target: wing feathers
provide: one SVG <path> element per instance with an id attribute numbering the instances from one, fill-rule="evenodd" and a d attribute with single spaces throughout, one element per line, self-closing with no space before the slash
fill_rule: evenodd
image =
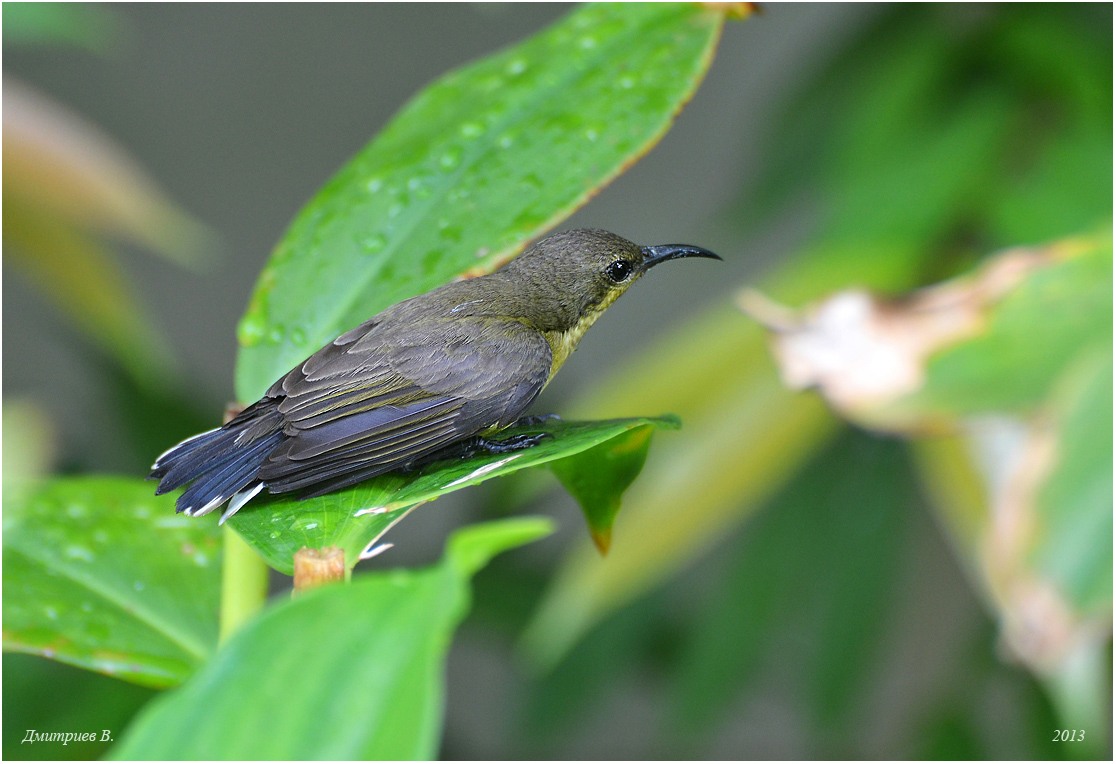
<path id="1" fill-rule="evenodd" d="M 160 493 L 192 482 L 178 502 L 194 514 L 209 512 L 231 496 L 261 481 L 272 494 L 307 489 L 316 496 L 404 466 L 483 430 L 513 422 L 537 396 L 549 377 L 552 353 L 544 336 L 517 322 L 490 316 L 445 316 L 424 296 L 401 303 L 336 339 L 272 385 L 266 396 L 221 429 L 184 443 L 158 460 L 151 476 L 161 478 Z"/>

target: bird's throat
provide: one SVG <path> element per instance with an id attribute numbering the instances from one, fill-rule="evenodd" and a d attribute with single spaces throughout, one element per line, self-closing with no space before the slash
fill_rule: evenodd
<path id="1" fill-rule="evenodd" d="M 547 383 L 549 382 L 576 348 L 579 342 L 586 332 L 615 300 L 622 291 L 619 290 L 608 295 L 603 302 L 588 309 L 577 321 L 573 326 L 567 329 L 544 332 L 552 353 L 552 363 Z"/>

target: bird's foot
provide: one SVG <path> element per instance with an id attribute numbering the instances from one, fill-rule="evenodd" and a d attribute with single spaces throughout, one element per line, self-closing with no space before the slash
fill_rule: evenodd
<path id="1" fill-rule="evenodd" d="M 544 414 L 542 415 L 529 415 L 521 417 L 512 424 L 512 427 L 518 427 L 537 426 L 545 423 L 549 421 L 560 422 L 562 421 L 560 416 L 556 414 Z"/>
<path id="2" fill-rule="evenodd" d="M 463 460 L 479 456 L 505 454 L 529 448 L 554 437 L 551 433 L 542 433 L 538 434 L 523 434 L 500 440 L 489 439 L 482 436 L 473 436 L 434 453 L 402 466 L 404 472 L 411 471 L 435 462 L 450 460 Z"/>
<path id="3" fill-rule="evenodd" d="M 472 445 L 475 449 L 469 456 L 485 454 L 493 455 L 513 452 L 530 448 L 544 441 L 555 437 L 550 432 L 531 435 L 525 434 L 518 435 L 502 440 L 493 440 L 477 436 L 469 440 L 475 441 Z"/>

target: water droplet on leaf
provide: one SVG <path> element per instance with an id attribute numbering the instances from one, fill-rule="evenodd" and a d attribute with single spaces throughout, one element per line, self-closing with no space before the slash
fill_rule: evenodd
<path id="1" fill-rule="evenodd" d="M 65 555 L 68 559 L 81 560 L 85 562 L 93 562 L 95 558 L 93 552 L 84 546 L 76 545 L 70 545 L 65 550 Z"/>
<path id="2" fill-rule="evenodd" d="M 463 152 L 460 146 L 452 146 L 443 153 L 439 160 L 440 166 L 445 170 L 450 170 L 454 169 L 460 164 Z"/>
<path id="3" fill-rule="evenodd" d="M 466 122 L 461 126 L 460 131 L 461 136 L 468 139 L 472 139 L 482 135 L 485 129 L 482 124 L 475 122 Z"/>
<path id="4" fill-rule="evenodd" d="M 251 347 L 259 343 L 266 336 L 266 323 L 262 317 L 255 313 L 248 313 L 240 322 L 238 326 L 238 340 L 241 346 L 246 347 Z"/>
<path id="5" fill-rule="evenodd" d="M 369 254 L 379 252 L 386 246 L 387 240 L 385 236 L 381 234 L 374 234 L 363 239 L 361 245 L 365 252 Z"/>

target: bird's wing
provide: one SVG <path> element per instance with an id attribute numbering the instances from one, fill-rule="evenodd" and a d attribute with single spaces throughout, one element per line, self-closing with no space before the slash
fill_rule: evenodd
<path id="1" fill-rule="evenodd" d="M 269 456 L 259 473 L 273 493 L 326 485 L 330 491 L 400 466 L 488 428 L 510 424 L 527 408 L 544 386 L 550 372 L 551 352 L 543 336 L 519 323 L 482 317 L 466 317 L 451 321 L 391 319 L 382 315 L 343 335 L 280 380 L 267 393 L 277 400 L 288 439 Z"/>

